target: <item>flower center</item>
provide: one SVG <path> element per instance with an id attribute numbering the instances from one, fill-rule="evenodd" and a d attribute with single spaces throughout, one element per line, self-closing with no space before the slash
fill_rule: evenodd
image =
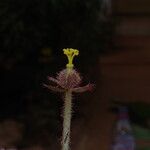
<path id="1" fill-rule="evenodd" d="M 65 66 L 69 69 L 72 69 L 74 65 L 73 62 L 74 57 L 78 55 L 79 55 L 79 51 L 77 49 L 67 48 L 68 49 L 63 49 L 65 55 L 67 56 L 68 60 L 68 64 Z"/>

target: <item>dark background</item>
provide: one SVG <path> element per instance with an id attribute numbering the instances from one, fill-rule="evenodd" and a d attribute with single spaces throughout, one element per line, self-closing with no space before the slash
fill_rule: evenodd
<path id="1" fill-rule="evenodd" d="M 22 140 L 10 143 L 10 145 L 14 145 L 24 147 L 32 145 L 38 142 L 46 146 L 52 144 L 48 139 L 55 139 L 61 136 L 61 122 L 62 120 L 60 114 L 62 106 L 62 102 L 60 99 L 60 95 L 56 95 L 43 88 L 42 83 L 47 81 L 47 76 L 51 74 L 51 75 L 55 76 L 56 73 L 65 67 L 66 59 L 62 52 L 62 48 L 74 48 L 80 50 L 80 57 L 76 59 L 75 64 L 85 77 L 85 81 L 92 80 L 92 82 L 97 82 L 98 77 L 93 75 L 93 70 L 95 70 L 98 63 L 99 56 L 103 53 L 107 53 L 111 44 L 114 25 L 114 22 L 109 11 L 107 11 L 107 6 L 103 1 L 95 0 L 48 0 L 1 0 L 0 5 L 0 35 L 1 39 L 0 44 L 0 73 L 1 77 L 0 80 L 1 85 L 0 106 L 0 118 L 1 124 L 7 120 L 12 120 L 22 125 Z M 81 115 L 79 110 L 75 106 L 76 114 L 73 118 L 80 118 Z M 77 101 L 74 106 L 79 105 Z"/>
<path id="2" fill-rule="evenodd" d="M 139 129 L 137 133 L 141 144 L 146 136 L 140 131 L 149 131 L 150 123 L 149 119 L 150 113 L 149 98 L 150 84 L 149 80 L 150 72 L 150 55 L 149 51 L 150 45 L 150 29 L 150 7 L 149 0 L 120 0 L 112 1 L 112 6 L 109 0 L 31 0 L 0 0 L 0 81 L 1 85 L 0 92 L 0 147 L 10 147 L 27 148 L 27 150 L 39 150 L 41 148 L 55 150 L 60 148 L 62 124 L 62 116 L 61 116 L 63 105 L 62 95 L 53 93 L 43 87 L 42 84 L 47 82 L 47 75 L 54 76 L 65 67 L 67 60 L 62 51 L 63 48 L 72 48 L 79 49 L 80 53 L 79 57 L 75 58 L 75 66 L 82 76 L 85 84 L 89 82 L 95 83 L 96 87 L 93 93 L 87 93 L 80 95 L 74 95 L 74 102 L 72 124 L 72 139 L 71 144 L 72 149 L 81 150 L 96 150 L 100 148 L 104 150 L 108 149 L 111 144 L 111 136 L 113 124 L 116 120 L 112 111 L 117 112 L 118 105 L 128 106 L 130 117 L 130 121 L 136 125 Z M 112 105 L 114 108 L 109 109 Z"/>

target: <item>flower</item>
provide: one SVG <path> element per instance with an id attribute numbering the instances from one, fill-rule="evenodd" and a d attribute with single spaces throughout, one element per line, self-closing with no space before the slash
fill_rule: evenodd
<path id="1" fill-rule="evenodd" d="M 68 49 L 63 49 L 65 55 L 67 56 L 68 60 L 68 64 L 65 66 L 68 68 L 73 68 L 74 64 L 73 66 L 73 61 L 74 57 L 79 55 L 79 51 L 77 49 L 67 48 Z"/>
<path id="2" fill-rule="evenodd" d="M 57 74 L 56 78 L 55 78 L 48 76 L 48 80 L 54 83 L 55 85 L 48 84 L 50 85 L 45 84 L 43 85 L 52 91 L 59 92 L 64 92 L 68 90 L 71 90 L 73 92 L 79 93 L 81 92 L 90 91 L 92 90 L 94 85 L 89 83 L 89 84 L 86 85 L 81 87 L 82 86 L 79 86 L 82 80 L 79 73 L 74 69 L 73 68 L 74 64 L 73 66 L 73 58 L 79 54 L 79 51 L 75 49 L 70 48 L 72 49 L 66 48 L 68 49 L 63 49 L 65 55 L 67 55 L 68 60 L 68 64 L 66 65 L 66 69 L 64 69 Z"/>
<path id="3" fill-rule="evenodd" d="M 56 79 L 52 77 L 50 77 L 49 75 L 48 80 L 53 82 L 53 83 L 57 85 L 54 86 L 50 84 L 48 85 L 44 84 L 44 86 L 53 91 L 58 92 L 65 92 L 67 90 L 71 90 L 73 92 L 79 93 L 87 91 L 91 91 L 92 90 L 94 85 L 89 83 L 89 84 L 86 85 L 81 87 L 79 86 L 81 82 L 81 78 L 79 74 L 76 70 L 72 69 L 68 75 L 68 71 L 69 70 L 65 69 L 63 70 L 59 73 L 58 74 L 56 78 Z"/>

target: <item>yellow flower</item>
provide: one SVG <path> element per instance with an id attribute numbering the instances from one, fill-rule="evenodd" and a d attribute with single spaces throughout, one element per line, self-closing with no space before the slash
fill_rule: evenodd
<path id="1" fill-rule="evenodd" d="M 67 48 L 68 49 L 63 49 L 65 55 L 67 56 L 68 60 L 68 64 L 65 66 L 68 68 L 73 68 L 74 64 L 73 66 L 73 60 L 75 56 L 79 55 L 79 51 L 77 49 Z"/>

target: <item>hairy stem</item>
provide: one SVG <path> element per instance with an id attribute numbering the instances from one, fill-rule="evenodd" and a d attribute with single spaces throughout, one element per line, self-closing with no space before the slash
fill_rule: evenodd
<path id="1" fill-rule="evenodd" d="M 69 150 L 70 138 L 70 127 L 71 123 L 72 107 L 72 91 L 70 90 L 68 90 L 65 94 L 64 110 L 63 115 L 63 126 L 62 141 L 62 150 Z"/>

